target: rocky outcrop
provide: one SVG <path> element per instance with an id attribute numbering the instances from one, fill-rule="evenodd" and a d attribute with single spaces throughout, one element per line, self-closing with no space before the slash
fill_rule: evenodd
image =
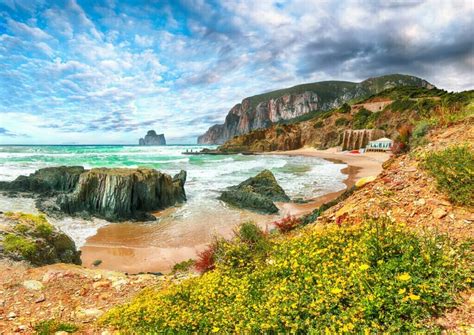
<path id="1" fill-rule="evenodd" d="M 42 211 L 52 214 L 67 213 L 101 217 L 111 221 L 116 221 L 128 219 L 155 219 L 146 212 L 165 208 L 186 201 L 184 186 L 186 179 L 186 172 L 182 171 L 173 178 L 168 175 L 152 169 L 118 169 L 98 168 L 86 171 L 83 167 L 52 167 L 39 170 L 29 176 L 21 176 L 11 182 L 0 182 L 0 190 L 11 192 L 26 192 L 37 196 L 36 206 Z"/>
<path id="2" fill-rule="evenodd" d="M 76 248 L 74 241 L 68 236 L 50 224 L 43 215 L 38 215 L 18 213 L 7 213 L 0 216 L 0 258 L 5 258 L 17 261 L 25 261 L 35 266 L 58 263 L 68 263 L 81 264 L 80 253 Z"/>
<path id="3" fill-rule="evenodd" d="M 336 81 L 331 81 L 300 85 L 243 99 L 241 103 L 234 106 L 229 112 L 223 124 L 210 127 L 208 131 L 197 139 L 199 144 L 222 144 L 232 138 L 260 128 L 267 128 L 278 121 L 292 119 L 306 114 L 313 111 L 326 111 L 339 106 L 351 100 L 364 98 L 388 88 L 399 86 L 410 85 L 430 88 L 434 87 L 424 80 L 416 77 L 404 75 L 389 75 L 375 78 L 371 78 L 359 83 Z"/>
<path id="4" fill-rule="evenodd" d="M 118 169 L 98 168 L 84 172 L 80 177 L 76 187 L 72 193 L 61 196 L 58 200 L 59 207 L 64 212 L 69 214 L 84 213 L 114 221 L 128 219 L 150 219 L 148 212 L 165 208 L 186 201 L 184 186 L 186 179 L 186 172 L 182 171 L 173 178 L 168 175 L 152 169 Z"/>
<path id="5" fill-rule="evenodd" d="M 231 187 L 222 193 L 219 199 L 234 206 L 259 212 L 266 213 L 277 213 L 279 209 L 275 206 L 274 201 L 288 201 L 290 200 L 284 191 L 278 184 L 273 174 L 268 170 L 264 170 L 257 175 L 248 179 L 236 186 Z"/>
<path id="6" fill-rule="evenodd" d="M 20 176 L 11 182 L 0 182 L 0 190 L 6 191 L 25 192 L 29 192 L 41 194 L 60 192 L 68 192 L 74 189 L 79 179 L 79 176 L 85 171 L 83 167 L 79 166 L 62 166 L 58 167 L 51 167 L 40 169 L 28 176 Z"/>
<path id="7" fill-rule="evenodd" d="M 142 146 L 159 146 L 166 145 L 166 142 L 164 134 L 159 134 L 159 135 L 153 130 L 149 130 L 144 138 L 140 138 L 139 141 L 139 145 Z"/>
<path id="8" fill-rule="evenodd" d="M 359 130 L 348 130 L 344 131 L 343 135 L 342 146 L 342 150 L 356 150 L 361 148 L 365 148 L 367 144 L 371 141 L 376 140 L 385 136 L 385 131 L 380 129 L 361 129 Z"/>

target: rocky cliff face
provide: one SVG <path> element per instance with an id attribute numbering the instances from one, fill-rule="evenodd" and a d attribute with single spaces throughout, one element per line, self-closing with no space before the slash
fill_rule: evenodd
<path id="1" fill-rule="evenodd" d="M 154 130 L 149 130 L 144 138 L 140 138 L 139 141 L 139 145 L 144 146 L 155 146 L 166 145 L 166 141 L 163 133 L 158 135 Z"/>
<path id="2" fill-rule="evenodd" d="M 313 111 L 325 111 L 341 105 L 345 102 L 356 99 L 362 99 L 385 89 L 398 86 L 411 85 L 430 88 L 434 86 L 417 77 L 402 75 L 389 75 L 370 79 L 357 83 L 332 81 L 301 85 L 246 98 L 239 104 L 235 105 L 229 112 L 223 125 L 213 125 L 207 132 L 198 138 L 198 144 L 222 144 L 235 136 L 245 134 L 256 129 L 270 127 L 273 123 L 298 117 Z"/>
<path id="3" fill-rule="evenodd" d="M 87 171 L 82 174 L 74 191 L 59 198 L 58 202 L 62 211 L 71 214 L 83 212 L 113 221 L 128 219 L 149 219 L 148 212 L 165 208 L 186 201 L 184 186 L 187 172 L 182 171 L 173 178 L 168 175 L 152 169 L 116 169 L 100 168 Z"/>

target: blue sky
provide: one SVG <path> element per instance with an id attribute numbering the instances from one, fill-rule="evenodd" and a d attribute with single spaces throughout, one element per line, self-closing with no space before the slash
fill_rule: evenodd
<path id="1" fill-rule="evenodd" d="M 403 73 L 421 76 L 439 87 L 451 90 L 473 89 L 474 78 L 473 25 L 474 1 L 316 1 L 306 0 L 284 1 L 202 1 L 162 1 L 0 0 L 0 143 L 48 144 L 79 143 L 134 143 L 150 129 L 165 133 L 169 143 L 191 143 L 211 125 L 223 122 L 228 110 L 246 96 L 307 82 L 334 79 L 360 81 L 368 77 L 390 73 Z"/>

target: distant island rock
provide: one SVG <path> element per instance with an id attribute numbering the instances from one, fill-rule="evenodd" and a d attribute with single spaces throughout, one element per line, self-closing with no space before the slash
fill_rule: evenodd
<path id="1" fill-rule="evenodd" d="M 144 138 L 140 138 L 139 141 L 139 145 L 142 146 L 157 146 L 166 145 L 166 140 L 164 134 L 158 134 L 153 130 L 149 130 Z"/>

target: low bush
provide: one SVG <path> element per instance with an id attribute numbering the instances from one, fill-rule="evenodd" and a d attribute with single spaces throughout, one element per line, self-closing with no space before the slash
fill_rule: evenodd
<path id="1" fill-rule="evenodd" d="M 351 108 L 349 104 L 345 103 L 338 109 L 339 114 L 340 113 L 349 113 L 351 110 Z"/>
<path id="2" fill-rule="evenodd" d="M 441 151 L 432 153 L 426 157 L 423 165 L 436 180 L 438 188 L 447 194 L 450 200 L 455 204 L 469 206 L 474 206 L 474 151 L 467 146 L 454 146 Z"/>
<path id="3" fill-rule="evenodd" d="M 392 151 L 395 155 L 399 155 L 408 152 L 410 149 L 410 140 L 412 133 L 412 127 L 409 125 L 402 125 L 398 130 L 399 135 L 397 137 L 394 142 L 392 147 Z"/>
<path id="4" fill-rule="evenodd" d="M 430 123 L 426 120 L 422 120 L 416 124 L 413 130 L 412 136 L 410 140 L 410 146 L 415 147 L 426 144 L 428 142 L 427 141 L 425 137 L 427 134 L 430 128 Z"/>
<path id="5" fill-rule="evenodd" d="M 36 245 L 34 242 L 24 237 L 9 233 L 5 237 L 3 243 L 4 250 L 9 253 L 18 254 L 25 258 L 29 258 L 35 254 L 37 250 Z"/>
<path id="6" fill-rule="evenodd" d="M 343 117 L 340 118 L 339 118 L 335 121 L 335 125 L 338 126 L 344 126 L 349 124 L 350 122 L 347 118 Z"/>
<path id="7" fill-rule="evenodd" d="M 416 109 L 417 104 L 417 100 L 412 100 L 408 98 L 404 98 L 402 99 L 398 99 L 394 101 L 389 105 L 386 108 L 391 110 L 393 112 L 400 112 L 412 110 Z"/>
<path id="8" fill-rule="evenodd" d="M 194 265 L 195 267 L 195 260 L 191 259 L 188 259 L 188 260 L 177 263 L 173 266 L 172 271 L 173 273 L 182 272 L 186 272 L 190 270 Z"/>
<path id="9" fill-rule="evenodd" d="M 373 113 L 364 108 L 362 108 L 354 115 L 353 122 L 353 129 L 365 129 L 368 121 L 369 116 Z"/>
<path id="10" fill-rule="evenodd" d="M 286 217 L 285 217 L 280 220 L 273 222 L 273 224 L 280 233 L 286 233 L 295 229 L 302 224 L 302 220 L 294 216 L 288 216 Z"/>
<path id="11" fill-rule="evenodd" d="M 215 268 L 215 262 L 217 246 L 218 246 L 216 242 L 214 242 L 206 247 L 206 249 L 205 249 L 198 254 L 198 257 L 194 265 L 197 271 L 201 273 L 204 273 L 211 270 Z"/>
<path id="12" fill-rule="evenodd" d="M 313 126 L 315 129 L 322 128 L 324 126 L 324 122 L 320 120 L 320 121 L 315 122 L 313 125 Z"/>
<path id="13" fill-rule="evenodd" d="M 401 225 L 391 223 L 388 219 L 367 219 L 364 223 L 356 225 L 329 226 L 306 230 L 291 238 L 274 237 L 279 240 L 273 244 L 266 261 L 254 260 L 241 267 L 230 267 L 226 264 L 216 263 L 216 269 L 203 275 L 165 288 L 151 288 L 144 291 L 129 303 L 110 310 L 101 321 L 116 327 L 125 332 L 154 334 L 163 333 L 393 333 L 439 332 L 436 325 L 429 321 L 444 310 L 454 306 L 457 293 L 470 287 L 471 272 L 468 247 L 456 245 L 445 237 L 433 235 L 417 235 Z"/>
<path id="14" fill-rule="evenodd" d="M 35 325 L 34 328 L 37 334 L 40 335 L 52 335 L 58 332 L 74 333 L 75 332 L 79 329 L 76 325 L 69 323 L 65 323 L 55 320 L 44 320 Z"/>

